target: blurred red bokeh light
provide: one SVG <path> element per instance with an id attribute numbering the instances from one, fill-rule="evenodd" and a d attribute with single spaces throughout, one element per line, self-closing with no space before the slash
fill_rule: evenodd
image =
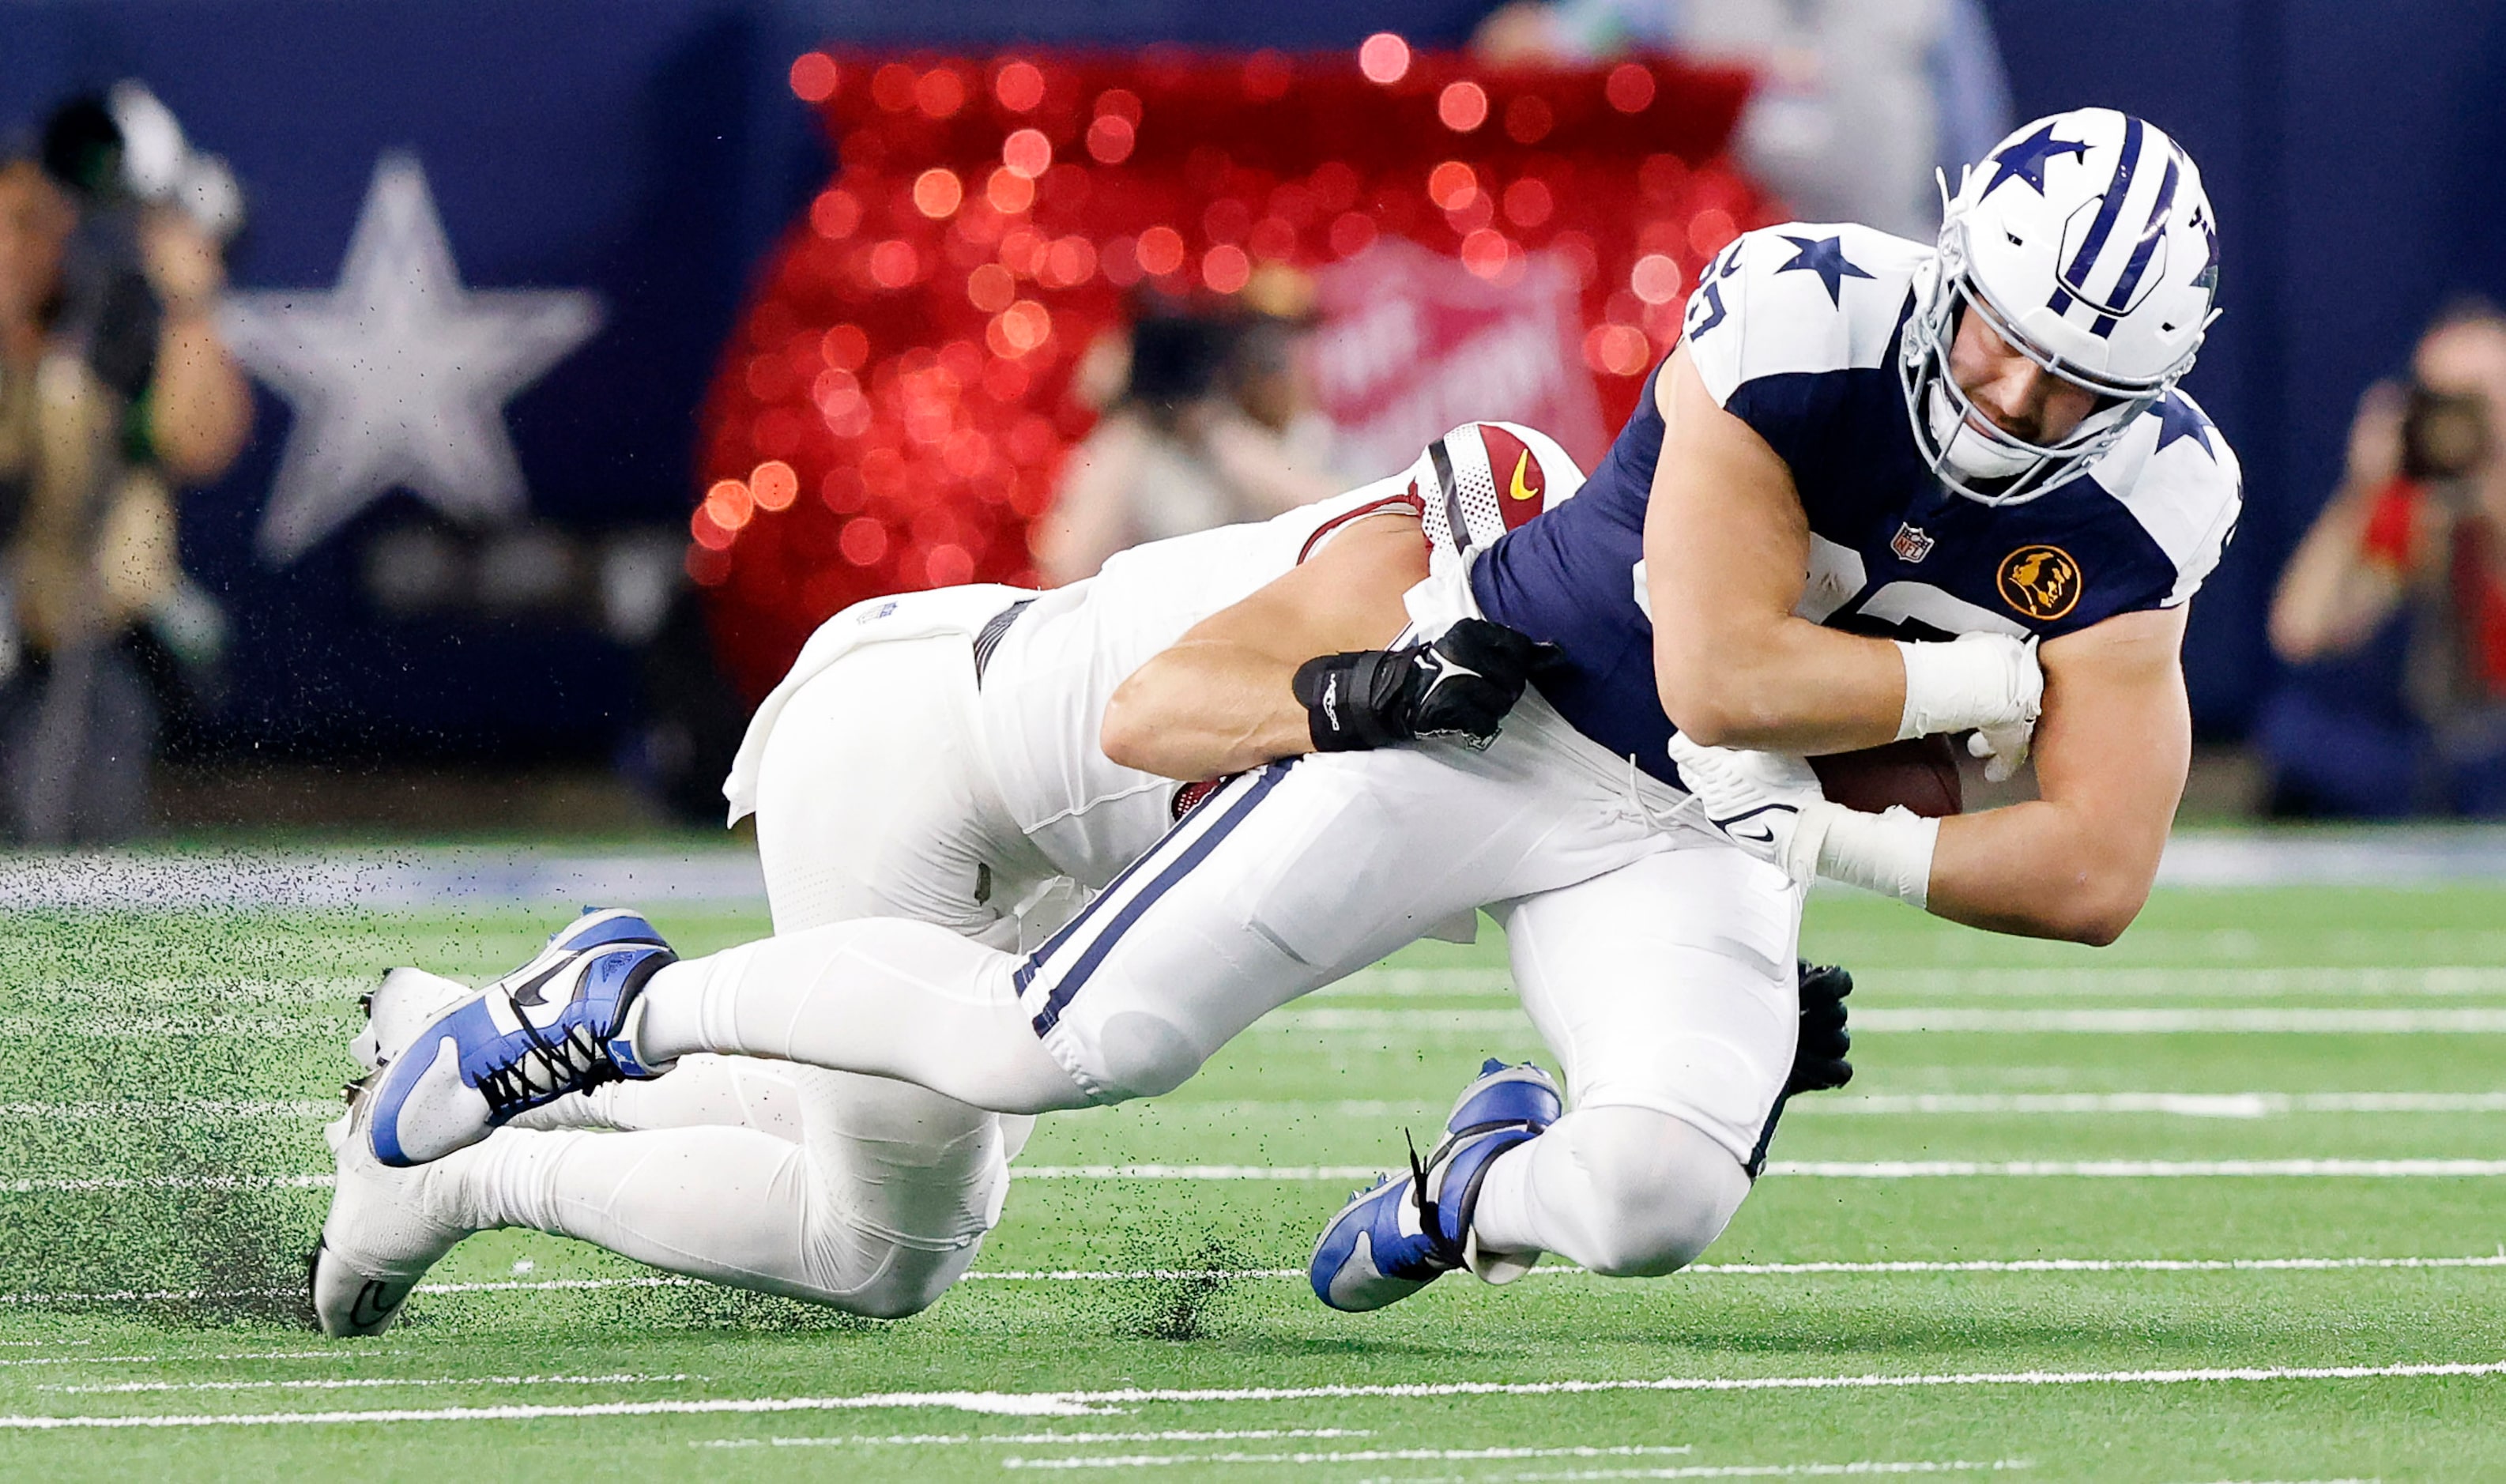
<path id="1" fill-rule="evenodd" d="M 704 408 L 687 571 L 705 587 L 728 669 L 752 697 L 771 687 L 814 625 L 862 597 L 974 580 L 1032 583 L 1025 527 L 1049 503 L 1060 457 L 1094 415 L 1070 393 L 1079 353 L 1122 317 L 1124 293 L 1145 280 L 1171 294 L 1235 292 L 1268 261 L 1313 268 L 1364 252 L 1383 235 L 1405 236 L 1502 285 L 1531 253 L 1555 254 L 1583 284 L 1584 357 L 1613 421 L 1631 408 L 1641 377 L 1672 342 L 1686 287 L 1705 258 L 1772 209 L 1721 158 L 1748 78 L 1659 59 L 1593 70 L 1490 71 L 1460 55 L 1420 52 L 1386 32 L 1353 54 L 1220 56 L 1160 50 L 1125 56 L 1032 53 L 989 58 L 811 52 L 791 67 L 793 92 L 822 109 L 842 166 L 770 258 Z"/>

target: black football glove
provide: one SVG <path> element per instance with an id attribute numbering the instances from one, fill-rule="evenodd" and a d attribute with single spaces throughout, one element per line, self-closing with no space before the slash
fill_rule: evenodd
<path id="1" fill-rule="evenodd" d="M 1798 960 L 1800 1017 L 1796 1056 L 1785 1086 L 1777 1098 L 1744 1170 L 1753 1183 L 1765 1169 L 1773 1135 L 1789 1099 L 1798 1094 L 1841 1089 L 1849 1082 L 1854 1072 L 1847 1058 L 1851 1045 L 1844 1001 L 1853 988 L 1850 972 L 1841 967 L 1817 966 Z"/>
<path id="2" fill-rule="evenodd" d="M 1521 697 L 1533 670 L 1554 649 L 1508 627 L 1482 618 L 1457 619 L 1438 640 L 1388 651 L 1347 652 L 1307 660 L 1296 673 L 1291 687 L 1298 701 L 1308 709 L 1310 736 L 1317 752 L 1367 750 L 1418 737 L 1451 737 L 1484 748 L 1496 736 L 1501 721 Z"/>
<path id="3" fill-rule="evenodd" d="M 1848 1058 L 1851 1044 L 1844 1001 L 1853 988 L 1850 972 L 1840 967 L 1811 965 L 1805 961 L 1799 964 L 1800 1026 L 1795 1061 L 1785 1089 L 1787 1095 L 1839 1089 L 1846 1085 L 1854 1073 Z"/>

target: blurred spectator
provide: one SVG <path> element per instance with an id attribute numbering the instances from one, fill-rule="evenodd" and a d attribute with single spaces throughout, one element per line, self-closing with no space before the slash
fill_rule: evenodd
<path id="1" fill-rule="evenodd" d="M 138 651 L 143 644 L 194 655 L 216 645 L 220 617 L 178 567 L 172 487 L 216 478 L 238 452 L 249 428 L 250 395 L 211 318 L 225 273 L 214 237 L 186 210 L 138 200 L 127 188 L 122 133 L 102 99 L 81 99 L 58 110 L 47 125 L 40 159 L 25 150 L 0 153 L 0 831 L 38 845 L 125 838 L 146 826 L 158 710 Z"/>
<path id="2" fill-rule="evenodd" d="M 1134 545 L 1230 523 L 1262 519 L 1338 491 L 1329 465 L 1330 428 L 1316 410 L 1304 348 L 1310 332 L 1310 283 L 1283 269 L 1266 268 L 1235 302 L 1213 308 L 1151 301 L 1135 316 L 1127 337 L 1099 342 L 1082 372 L 1083 388 L 1107 408 L 1093 431 L 1071 451 L 1055 505 L 1037 524 L 1034 539 L 1039 574 L 1054 585 L 1089 578 L 1111 554 Z"/>
<path id="3" fill-rule="evenodd" d="M 2278 780 L 2273 808 L 2281 813 L 2380 817 L 2425 811 L 2506 816 L 2506 452 L 2495 435 L 2506 426 L 2506 314 L 2486 302 L 2455 305 L 2437 320 L 2416 348 L 2411 385 L 2380 381 L 2363 396 L 2349 435 L 2346 477 L 2281 575 L 2270 618 L 2273 647 L 2299 670 L 2264 710 L 2257 735 Z"/>
<path id="4" fill-rule="evenodd" d="M 1491 62 L 1589 61 L 1631 51 L 1675 52 L 1694 60 L 1747 66 L 1760 78 L 1734 142 L 1740 161 L 1805 220 L 1856 222 L 1928 241 L 1941 220 L 1934 167 L 1948 169 L 1952 188 L 1960 167 L 1984 157 L 2014 125 L 2010 87 L 1981 0 L 1512 0 L 1483 21 L 1475 45 Z"/>

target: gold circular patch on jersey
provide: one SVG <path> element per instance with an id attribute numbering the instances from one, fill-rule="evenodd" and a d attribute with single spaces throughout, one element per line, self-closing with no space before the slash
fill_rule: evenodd
<path id="1" fill-rule="evenodd" d="M 2068 614 L 2076 604 L 2083 584 L 2079 564 L 2065 551 L 2053 546 L 2033 545 L 2017 549 L 2002 561 L 1996 576 L 1997 589 L 2013 609 L 2038 621 L 2053 621 Z"/>

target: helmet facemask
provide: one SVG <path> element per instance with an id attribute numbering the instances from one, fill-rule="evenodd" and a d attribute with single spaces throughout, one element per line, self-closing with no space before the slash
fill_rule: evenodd
<path id="1" fill-rule="evenodd" d="M 1935 477 L 1954 493 L 1991 508 L 2030 502 L 2080 474 L 2110 449 L 2133 421 L 2169 391 L 2192 363 L 2198 339 L 2166 373 L 2153 380 L 2135 381 L 2089 371 L 2037 345 L 2014 327 L 2014 317 L 1995 304 L 1969 269 L 1962 214 L 1953 211 L 1942 230 L 1937 259 L 1916 277 L 1917 303 L 1904 329 L 1898 369 L 1915 442 Z M 1957 382 L 1951 368 L 1951 348 L 1965 315 L 1976 313 L 2002 341 L 2052 375 L 2091 393 L 2097 400 L 2090 414 L 2058 441 L 2039 444 L 2001 428 Z"/>

